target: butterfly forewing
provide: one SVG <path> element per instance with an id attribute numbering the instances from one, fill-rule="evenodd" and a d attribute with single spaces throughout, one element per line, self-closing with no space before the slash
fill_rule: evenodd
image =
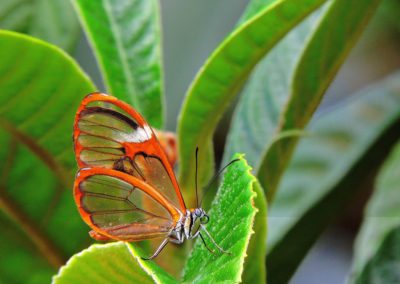
<path id="1" fill-rule="evenodd" d="M 114 239 L 134 241 L 164 236 L 166 236 L 175 223 L 173 216 L 176 213 L 173 208 L 169 207 L 161 195 L 158 196 L 158 200 L 153 197 L 151 189 L 143 186 L 138 180 L 123 173 L 112 170 L 102 169 L 83 169 L 79 171 L 75 184 L 75 198 L 81 214 L 89 225 L 94 229 L 104 235 Z"/>
<path id="2" fill-rule="evenodd" d="M 126 155 L 124 144 L 131 142 L 138 143 L 140 140 L 135 137 L 135 133 L 145 133 L 141 140 L 150 139 L 151 133 L 147 134 L 138 128 L 138 124 L 128 117 L 119 112 L 109 108 L 105 105 L 104 107 L 94 106 L 88 106 L 80 112 L 78 119 L 77 126 L 80 132 L 77 138 L 78 152 L 79 153 L 78 160 L 83 166 L 99 166 L 109 168 L 113 168 L 115 164 Z"/>
<path id="3" fill-rule="evenodd" d="M 76 158 L 80 167 L 99 168 L 110 169 L 125 173 L 138 179 L 152 187 L 163 196 L 165 200 L 181 212 L 185 212 L 186 208 L 171 166 L 154 133 L 150 127 L 145 121 L 133 108 L 111 96 L 99 93 L 94 93 L 85 97 L 76 115 L 74 127 L 74 142 Z M 152 212 L 160 213 L 156 206 Z"/>

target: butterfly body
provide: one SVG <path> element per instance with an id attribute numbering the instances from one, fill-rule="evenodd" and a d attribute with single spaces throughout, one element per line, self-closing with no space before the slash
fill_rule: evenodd
<path id="1" fill-rule="evenodd" d="M 180 245 L 187 239 L 192 239 L 200 236 L 205 243 L 200 231 L 205 231 L 215 245 L 223 251 L 213 240 L 204 227 L 209 218 L 202 208 L 187 209 L 181 193 L 170 162 L 175 160 L 174 156 L 168 157 L 161 146 L 153 130 L 139 113 L 127 104 L 111 96 L 100 93 L 93 93 L 86 96 L 79 107 L 75 117 L 73 138 L 75 154 L 79 168 L 74 185 L 74 198 L 80 214 L 85 222 L 92 228 L 90 235 L 97 240 L 116 240 L 132 242 L 158 238 L 165 238 L 151 258 L 156 257 L 169 241 Z M 171 144 L 169 140 L 164 140 L 163 144 Z"/>

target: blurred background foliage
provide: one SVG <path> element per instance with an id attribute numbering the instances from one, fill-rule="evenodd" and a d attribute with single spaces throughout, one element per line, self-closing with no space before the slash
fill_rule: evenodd
<path id="1" fill-rule="evenodd" d="M 396 276 L 381 268 L 393 265 L 400 257 L 400 253 L 396 251 L 398 236 L 398 215 L 395 207 L 400 208 L 399 181 L 393 178 L 399 171 L 398 150 L 395 150 L 379 175 L 380 167 L 399 137 L 399 94 L 400 38 L 400 0 L 383 0 L 370 22 L 333 81 L 307 130 L 311 137 L 303 137 L 279 185 L 276 198 L 270 209 L 269 244 L 269 265 L 272 275 L 283 275 L 282 282 L 294 272 L 291 283 L 338 283 L 346 281 L 361 283 L 374 283 L 374 279 L 396 282 Z M 2 195 L 1 204 L 2 209 L 0 220 L 3 229 L 0 233 L 0 280 L 7 283 L 44 283 L 55 273 L 55 268 L 72 254 L 88 246 L 91 242 L 87 236 L 87 229 L 75 211 L 69 211 L 74 205 L 69 191 L 56 192 L 57 188 L 70 187 L 69 182 L 62 186 L 32 153 L 36 150 L 27 148 L 8 135 L 9 129 L 3 119 L 24 120 L 32 108 L 50 98 L 36 96 L 29 102 L 16 98 L 10 100 L 10 105 L 0 108 L 2 119 L 0 134 L 1 145 L 8 145 L 0 150 L 2 179 L 0 183 L 0 191 L 7 185 L 7 194 Z M 179 112 L 187 89 L 199 69 L 210 54 L 237 24 L 249 1 L 244 0 L 196 1 L 163 0 L 161 4 L 161 17 L 166 105 L 166 128 L 175 131 Z M 56 78 L 52 84 L 59 84 L 59 105 L 73 103 L 66 112 L 73 113 L 81 97 L 94 89 L 93 82 L 101 90 L 106 90 L 92 51 L 78 21 L 75 11 L 69 1 L 25 0 L 4 0 L 0 5 L 0 28 L 29 34 L 59 46 L 76 59 L 92 80 L 86 79 L 72 61 L 65 65 L 66 73 Z M 39 92 L 47 86 L 33 83 L 37 70 L 29 66 L 40 66 L 44 73 L 52 74 L 52 67 L 63 63 L 65 54 L 57 53 L 43 64 L 46 55 L 23 53 L 23 48 L 17 44 L 11 46 L 0 43 L 1 54 L 5 55 L 1 61 L 1 70 L 26 69 L 27 73 L 8 85 L 32 82 L 32 89 Z M 29 239 L 26 234 L 4 211 L 18 211 L 21 206 L 29 218 L 21 216 L 20 222 L 32 225 L 30 238 L 42 238 L 41 233 L 49 234 L 55 242 L 64 239 L 66 232 L 74 232 L 69 243 L 62 245 L 64 251 L 53 260 L 53 269 L 37 252 L 38 243 Z M 291 44 L 290 33 L 268 56 L 271 63 L 262 61 L 250 79 L 265 65 L 268 70 L 258 82 L 268 82 L 271 87 L 279 78 L 280 50 Z M 232 106 L 221 122 L 214 136 L 216 161 L 227 160 L 230 156 L 223 152 L 232 114 L 236 120 L 240 110 Z M 70 133 L 56 133 L 51 134 L 59 139 L 59 146 L 52 155 L 59 157 L 73 169 L 73 157 L 63 157 L 63 149 L 71 147 Z M 28 124 L 21 126 L 34 137 L 41 137 L 44 133 Z M 251 88 L 264 93 L 263 86 L 251 82 L 242 89 L 246 92 Z M 0 97 L 0 102 L 6 103 L 13 95 L 5 87 Z M 81 87 L 73 91 L 68 89 L 68 82 L 73 82 Z M 390 217 L 390 221 L 380 229 L 375 224 Z M 342 148 L 330 147 L 333 136 Z M 254 7 L 261 6 L 270 1 L 252 1 Z M 66 206 L 55 209 L 53 204 L 59 201 Z M 312 249 L 299 268 L 297 266 L 311 247 Z M 380 197 L 391 190 L 390 199 Z M 226 149 L 233 153 L 232 143 L 228 143 Z M 357 239 L 353 263 L 353 241 Z M 366 219 L 363 223 L 364 208 L 367 202 Z M 383 211 L 387 206 L 395 208 L 391 211 Z M 56 104 L 50 104 L 52 108 L 61 108 Z M 367 242 L 371 248 L 364 252 Z M 57 120 L 48 113 L 49 120 Z M 317 16 L 315 12 L 308 21 Z M 368 202 L 374 189 L 373 198 Z M 15 60 L 23 55 L 23 60 Z"/>

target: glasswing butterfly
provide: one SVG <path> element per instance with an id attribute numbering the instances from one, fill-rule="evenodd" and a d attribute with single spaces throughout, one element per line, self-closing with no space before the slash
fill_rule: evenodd
<path id="1" fill-rule="evenodd" d="M 86 96 L 82 101 L 75 116 L 73 137 L 75 154 L 79 169 L 76 175 L 74 186 L 74 196 L 79 212 L 83 219 L 92 229 L 89 233 L 92 238 L 103 241 L 116 240 L 132 242 L 158 238 L 165 238 L 160 245 L 149 259 L 156 257 L 169 242 L 180 244 L 187 239 L 192 239 L 200 236 L 205 246 L 212 252 L 207 246 L 201 232 L 205 232 L 215 246 L 222 252 L 226 253 L 213 239 L 204 226 L 210 219 L 202 207 L 187 209 L 171 165 L 154 132 L 141 115 L 130 106 L 114 97 L 101 93 L 93 93 Z M 196 197 L 197 195 L 197 170 L 196 172 Z M 196 170 L 197 168 L 197 156 L 198 150 L 196 150 Z"/>

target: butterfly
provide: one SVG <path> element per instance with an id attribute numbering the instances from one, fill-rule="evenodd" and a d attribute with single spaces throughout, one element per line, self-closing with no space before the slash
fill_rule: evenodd
<path id="1" fill-rule="evenodd" d="M 160 144 L 153 130 L 141 115 L 126 103 L 112 96 L 98 92 L 87 95 L 82 101 L 77 111 L 74 123 L 73 138 L 75 154 L 79 169 L 76 175 L 74 186 L 74 198 L 80 214 L 83 219 L 92 229 L 89 233 L 92 238 L 102 241 L 115 240 L 132 242 L 160 238 L 164 239 L 152 255 L 146 259 L 154 259 L 168 243 L 182 244 L 185 240 L 200 237 L 207 249 L 214 253 L 207 245 L 202 234 L 203 231 L 221 252 L 226 253 L 214 240 L 204 226 L 209 220 L 207 213 L 200 207 L 187 209 L 171 164 L 166 154 Z M 196 170 L 197 166 L 197 148 L 196 153 Z"/>

